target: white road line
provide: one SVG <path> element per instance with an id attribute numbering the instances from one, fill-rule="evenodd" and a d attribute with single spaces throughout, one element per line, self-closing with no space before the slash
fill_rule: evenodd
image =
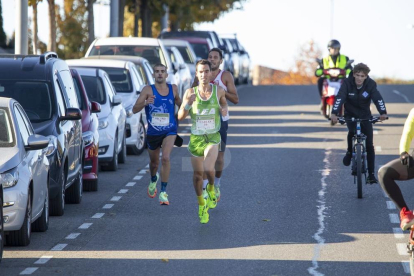
<path id="1" fill-rule="evenodd" d="M 77 228 L 79 229 L 87 229 L 94 223 L 83 223 L 82 225 Z"/>
<path id="2" fill-rule="evenodd" d="M 409 254 L 407 252 L 407 244 L 405 243 L 397 243 L 396 246 L 397 246 L 397 250 L 399 254 L 399 255 L 404 256 L 408 256 Z"/>
<path id="3" fill-rule="evenodd" d="M 396 90 L 393 90 L 393 94 L 394 93 L 402 97 L 403 99 L 404 97 L 404 100 L 408 103 L 410 103 L 410 101 L 407 97 L 407 96 L 400 92 Z"/>
<path id="4" fill-rule="evenodd" d="M 148 171 L 146 170 L 142 170 L 138 173 L 140 174 L 144 174 Z"/>
<path id="5" fill-rule="evenodd" d="M 110 201 L 119 201 L 122 197 L 123 196 L 113 196 Z"/>
<path id="6" fill-rule="evenodd" d="M 381 152 L 382 150 L 381 146 L 376 146 L 375 149 L 376 152 Z"/>
<path id="7" fill-rule="evenodd" d="M 103 209 L 110 209 L 115 205 L 113 204 L 105 204 L 103 207 Z"/>
<path id="8" fill-rule="evenodd" d="M 91 217 L 91 218 L 98 219 L 103 217 L 105 213 L 96 213 L 96 214 Z"/>
<path id="9" fill-rule="evenodd" d="M 145 168 L 149 168 L 149 164 L 147 164 Z"/>
<path id="10" fill-rule="evenodd" d="M 64 249 L 68 244 L 58 244 L 52 248 L 51 251 L 60 251 Z"/>
<path id="11" fill-rule="evenodd" d="M 391 223 L 400 223 L 399 216 L 396 214 L 389 214 L 389 216 Z"/>
<path id="12" fill-rule="evenodd" d="M 404 238 L 404 234 L 401 228 L 393 228 L 394 236 L 395 238 L 400 239 Z"/>
<path id="13" fill-rule="evenodd" d="M 395 204 L 391 201 L 386 201 L 387 207 L 389 209 L 396 209 L 396 208 Z"/>
<path id="14" fill-rule="evenodd" d="M 321 182 L 321 188 L 318 193 L 318 201 L 317 199 L 318 204 L 317 208 L 319 227 L 317 231 L 313 236 L 317 243 L 314 248 L 314 255 L 312 259 L 312 266 L 307 269 L 310 274 L 316 276 L 322 276 L 324 275 L 317 270 L 319 266 L 318 263 L 318 259 L 320 255 L 320 251 L 325 244 L 325 240 L 322 235 L 324 233 L 325 227 L 324 219 L 326 215 L 326 199 L 325 197 L 327 185 L 326 180 L 330 173 L 330 166 L 329 157 L 331 153 L 330 149 L 325 150 L 325 157 L 323 161 L 325 170 L 320 174 L 322 175 Z"/>
<path id="15" fill-rule="evenodd" d="M 388 196 L 385 192 L 385 191 L 381 189 L 382 192 L 385 198 L 388 198 Z"/>
<path id="16" fill-rule="evenodd" d="M 75 239 L 82 233 L 72 233 L 68 235 L 65 239 Z"/>
<path id="17" fill-rule="evenodd" d="M 132 187 L 137 183 L 135 182 L 130 182 L 125 185 L 128 187 Z"/>
<path id="18" fill-rule="evenodd" d="M 403 267 L 404 271 L 406 274 L 410 274 L 410 266 L 408 261 L 402 261 L 401 263 Z"/>
<path id="19" fill-rule="evenodd" d="M 119 192 L 117 193 L 124 194 L 128 192 L 128 189 L 121 189 L 118 191 Z"/>
<path id="20" fill-rule="evenodd" d="M 376 130 L 374 130 L 373 133 L 374 135 L 378 135 L 378 131 Z"/>
<path id="21" fill-rule="evenodd" d="M 40 259 L 39 259 L 35 262 L 33 263 L 36 264 L 45 264 L 52 258 L 54 257 L 52 256 L 41 256 Z"/>
<path id="22" fill-rule="evenodd" d="M 138 175 L 134 177 L 133 180 L 138 180 L 142 179 L 142 176 L 140 175 Z"/>
<path id="23" fill-rule="evenodd" d="M 29 275 L 36 271 L 38 268 L 39 267 L 29 267 L 25 269 L 18 275 Z"/>

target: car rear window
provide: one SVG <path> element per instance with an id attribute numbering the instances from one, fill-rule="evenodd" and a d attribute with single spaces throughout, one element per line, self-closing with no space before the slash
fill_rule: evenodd
<path id="1" fill-rule="evenodd" d="M 100 104 L 105 104 L 106 102 L 106 95 L 103 86 L 102 80 L 99 78 L 95 76 L 81 76 L 83 82 L 86 90 L 86 92 L 90 101 L 94 101 L 99 103 Z"/>
<path id="2" fill-rule="evenodd" d="M 208 58 L 209 49 L 207 44 L 189 43 L 191 44 L 196 55 L 196 56 L 201 58 L 206 59 Z"/>
<path id="3" fill-rule="evenodd" d="M 116 45 L 109 46 L 103 45 L 99 45 L 93 47 L 89 55 L 91 56 L 108 55 L 120 55 L 137 56 L 142 57 L 148 60 L 152 67 L 153 66 L 160 63 L 167 66 L 161 47 L 157 46 L 137 45 L 116 46 Z"/>
<path id="4" fill-rule="evenodd" d="M 188 48 L 183 46 L 176 46 L 177 50 L 178 49 L 182 56 L 185 62 L 185 63 L 189 64 L 193 64 L 196 62 L 193 59 L 192 55 L 190 53 Z"/>
<path id="5" fill-rule="evenodd" d="M 8 109 L 4 108 L 0 108 L 0 147 L 10 147 L 14 146 L 14 142 L 12 132 L 11 126 L 11 122 L 8 113 Z"/>
<path id="6" fill-rule="evenodd" d="M 0 81 L 0 97 L 8 97 L 13 98 L 21 104 L 25 111 L 28 117 L 31 122 L 39 122 L 49 120 L 52 118 L 52 103 L 49 86 L 43 82 L 33 82 L 11 81 Z"/>
<path id="7" fill-rule="evenodd" d="M 100 68 L 102 69 L 108 74 L 112 84 L 117 92 L 133 92 L 133 87 L 131 78 L 130 73 L 128 70 L 120 68 Z"/>

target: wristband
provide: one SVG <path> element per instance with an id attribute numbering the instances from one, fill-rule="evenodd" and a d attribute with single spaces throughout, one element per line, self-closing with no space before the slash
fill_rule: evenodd
<path id="1" fill-rule="evenodd" d="M 190 105 L 186 104 L 184 108 L 186 110 L 190 110 L 192 107 L 192 105 Z"/>

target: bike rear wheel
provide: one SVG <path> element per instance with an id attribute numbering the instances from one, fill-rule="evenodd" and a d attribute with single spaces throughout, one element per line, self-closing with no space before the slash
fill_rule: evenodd
<path id="1" fill-rule="evenodd" d="M 362 156 L 362 145 L 356 145 L 356 156 L 357 174 L 357 192 L 358 198 L 362 198 L 362 161 L 363 163 Z"/>

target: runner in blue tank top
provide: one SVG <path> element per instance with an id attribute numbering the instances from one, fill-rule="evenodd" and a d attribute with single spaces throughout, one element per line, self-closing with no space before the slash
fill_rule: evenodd
<path id="1" fill-rule="evenodd" d="M 166 187 L 168 182 L 170 171 L 170 155 L 176 141 L 177 135 L 177 122 L 175 116 L 175 105 L 180 106 L 181 100 L 178 94 L 178 89 L 176 85 L 166 84 L 167 75 L 166 66 L 161 64 L 157 64 L 153 67 L 154 71 L 153 75 L 155 81 L 154 85 L 144 87 L 133 108 L 133 112 L 136 113 L 140 111 L 145 107 L 148 124 L 147 137 L 147 143 L 150 160 L 150 167 L 151 179 L 147 190 L 149 197 L 153 198 L 157 195 L 157 190 L 156 186 L 159 179 L 159 175 L 158 170 L 160 149 L 162 150 L 161 183 L 161 191 L 159 195 L 159 201 L 161 205 L 169 205 L 168 196 L 166 192 Z"/>

